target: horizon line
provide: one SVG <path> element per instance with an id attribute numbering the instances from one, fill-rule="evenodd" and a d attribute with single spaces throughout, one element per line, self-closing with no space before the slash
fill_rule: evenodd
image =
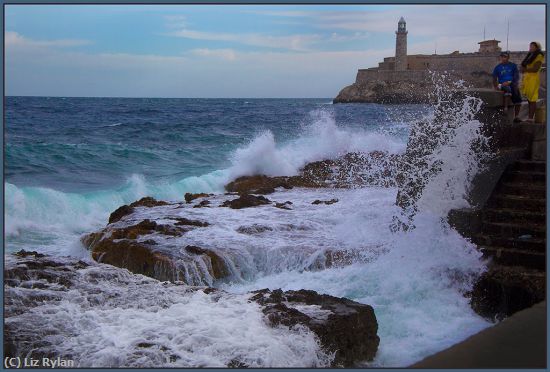
<path id="1" fill-rule="evenodd" d="M 52 96 L 30 95 L 4 95 L 4 98 L 18 98 L 22 97 L 27 98 L 110 98 L 133 99 L 333 99 L 333 97 L 140 97 L 118 96 Z"/>

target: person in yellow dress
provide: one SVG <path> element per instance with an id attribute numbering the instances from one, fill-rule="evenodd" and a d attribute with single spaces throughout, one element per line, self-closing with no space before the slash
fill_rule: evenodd
<path id="1" fill-rule="evenodd" d="M 523 61 L 522 61 L 520 69 L 523 74 L 523 80 L 521 88 L 521 92 L 527 99 L 529 107 L 528 122 L 533 122 L 539 93 L 540 79 L 539 73 L 544 60 L 544 56 L 542 52 L 540 43 L 536 42 L 531 42 L 529 48 L 529 52 Z"/>

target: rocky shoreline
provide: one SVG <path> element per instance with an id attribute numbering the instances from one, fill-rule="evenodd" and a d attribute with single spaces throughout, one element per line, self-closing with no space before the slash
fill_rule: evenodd
<path id="1" fill-rule="evenodd" d="M 267 198 L 276 191 L 294 188 L 359 187 L 363 185 L 392 186 L 397 156 L 378 152 L 367 154 L 349 154 L 337 160 L 327 160 L 308 164 L 299 176 L 285 177 L 251 176 L 238 178 L 227 185 L 225 195 L 201 194 L 186 194 L 182 202 L 166 202 L 147 197 L 113 210 L 104 229 L 81 236 L 81 242 L 90 252 L 92 260 L 52 257 L 35 252 L 21 251 L 9 257 L 5 271 L 6 307 L 5 355 L 40 357 L 61 356 L 90 361 L 79 350 L 59 351 L 54 340 L 71 336 L 72 332 L 64 327 L 36 333 L 29 328 L 29 316 L 36 322 L 48 322 L 43 309 L 73 303 L 72 293 L 78 293 L 78 307 L 84 301 L 90 310 L 115 306 L 120 295 L 112 296 L 112 292 L 124 291 L 124 286 L 137 282 L 136 291 L 142 293 L 157 286 L 185 297 L 200 291 L 211 298 L 211 306 L 223 306 L 221 298 L 237 298 L 244 305 L 252 301 L 257 304 L 267 326 L 292 332 L 306 332 L 314 338 L 325 361 L 302 367 L 351 367 L 373 360 L 379 344 L 378 325 L 373 307 L 346 299 L 319 294 L 309 290 L 287 291 L 263 289 L 237 297 L 215 287 L 217 283 L 244 275 L 236 253 L 230 249 L 184 244 L 186 233 L 218 228 L 209 221 L 193 217 L 189 212 L 198 208 L 238 210 L 252 208 L 277 208 L 291 213 L 295 206 L 292 201 L 273 201 Z M 355 253 L 335 248 L 327 250 L 310 263 L 308 270 L 317 270 L 334 266 L 348 265 L 362 258 Z M 144 339 L 131 345 L 130 354 L 146 354 L 154 350 L 175 365 L 185 366 L 178 354 L 168 346 Z M 225 361 L 225 367 L 262 367 L 237 355 Z M 256 234 L 269 231 L 272 227 L 259 225 L 244 225 L 237 229 L 236 234 Z M 330 208 L 338 199 L 314 199 L 309 204 L 318 208 Z M 349 177 L 353 168 L 362 169 L 363 173 Z M 109 288 L 102 288 L 100 283 L 109 282 Z M 290 230 L 304 227 L 289 225 Z M 99 363 L 84 366 L 103 366 Z"/>
<path id="2" fill-rule="evenodd" d="M 416 82 L 402 81 L 390 81 L 376 80 L 371 82 L 354 83 L 343 88 L 333 100 L 333 103 L 367 103 L 390 104 L 414 104 L 429 103 L 430 99 L 430 94 L 433 90 L 433 84 L 428 80 Z"/>
<path id="3" fill-rule="evenodd" d="M 29 317 L 44 316 L 32 309 L 56 306 L 64 301 L 72 302 L 69 293 L 77 292 L 79 298 L 92 308 L 116 307 L 119 294 L 112 297 L 111 291 L 119 293 L 131 282 L 139 296 L 149 296 L 145 292 L 161 288 L 185 299 L 198 291 L 213 299 L 207 301 L 213 306 L 225 306 L 220 299 L 235 301 L 243 305 L 252 301 L 258 305 L 265 325 L 277 329 L 282 327 L 292 333 L 299 329 L 309 332 L 319 345 L 320 360 L 304 366 L 354 367 L 374 359 L 379 345 L 378 325 L 374 309 L 368 305 L 307 290 L 287 291 L 264 289 L 237 296 L 216 288 L 221 283 L 246 278 L 245 266 L 254 266 L 243 252 L 228 246 L 221 249 L 214 244 L 197 244 L 187 237 L 194 234 L 208 236 L 209 232 L 222 227 L 204 217 L 201 211 L 215 214 L 219 218 L 240 220 L 248 210 L 279 210 L 283 213 L 293 213 L 299 207 L 295 200 L 281 200 L 284 190 L 310 188 L 316 189 L 345 188 L 351 189 L 366 186 L 397 187 L 399 163 L 403 155 L 374 152 L 366 154 L 351 153 L 335 160 L 326 160 L 307 164 L 299 175 L 287 177 L 242 176 L 227 184 L 225 194 L 185 194 L 182 201 L 160 201 L 148 196 L 112 211 L 105 228 L 83 235 L 80 242 L 90 251 L 92 261 L 50 257 L 34 252 L 22 251 L 9 257 L 5 271 L 6 307 L 5 356 L 58 356 L 54 340 L 71 336 L 71 332 L 62 327 L 58 330 L 46 330 L 37 336 L 29 327 Z M 328 246 L 322 250 L 300 247 L 300 254 L 304 255 L 302 270 L 314 271 L 345 266 L 370 258 L 357 251 Z M 136 340 L 131 347 L 130 355 L 147 353 L 153 350 L 174 365 L 185 366 L 178 354 L 170 351 L 170 347 L 146 340 Z M 233 233 L 243 237 L 270 233 L 275 227 L 258 223 L 246 223 L 235 228 Z M 250 367 L 267 366 L 233 355 L 217 367 Z M 483 292 L 483 281 L 479 281 L 473 293 L 474 309 L 488 319 L 493 315 L 483 310 L 483 297 L 475 294 Z M 341 201 L 336 198 L 312 198 L 308 203 L 309 207 L 328 208 Z M 288 223 L 278 229 L 298 232 L 309 228 L 295 223 Z M 95 274 L 103 277 L 113 288 L 102 288 Z M 68 355 L 90 361 L 73 349 Z M 120 366 L 133 365 L 125 360 Z M 82 366 L 104 366 L 94 363 Z"/>
<path id="4" fill-rule="evenodd" d="M 144 306 L 137 298 L 125 299 L 133 289 L 132 296 L 151 297 L 149 306 L 163 310 L 175 305 L 175 300 L 171 300 L 170 296 L 191 297 L 199 295 L 208 297 L 209 306 L 227 306 L 226 301 L 240 301 L 244 305 L 253 302 L 264 315 L 266 327 L 288 329 L 290 338 L 292 330 L 306 330 L 319 344 L 320 352 L 324 355 L 327 363 L 324 367 L 353 367 L 359 362 L 373 359 L 379 344 L 377 333 L 378 326 L 374 312 L 371 306 L 306 290 L 294 291 L 260 290 L 244 295 L 233 295 L 211 287 L 186 286 L 181 282 L 170 283 L 158 281 L 100 264 L 69 258 L 56 258 L 33 252 L 21 251 L 8 257 L 6 268 L 4 272 L 6 297 L 5 310 L 6 322 L 4 348 L 4 356 L 30 358 L 59 357 L 81 361 L 79 367 L 100 367 L 102 363 L 85 365 L 91 355 L 76 349 L 64 349 L 56 347 L 61 340 L 78 336 L 70 323 L 79 319 L 67 319 L 68 325 L 47 324 L 60 321 L 47 309 L 58 308 L 60 312 L 66 311 L 64 306 L 81 307 L 88 313 L 95 309 L 100 311 L 110 307 L 131 309 Z M 156 341 L 154 336 L 141 335 L 132 341 L 131 350 L 127 351 L 133 359 L 153 352 L 161 355 L 174 365 L 187 366 L 178 351 Z M 261 366 L 237 353 L 225 357 L 225 366 L 243 368 Z M 208 321 L 197 316 L 193 321 Z M 303 367 L 319 367 L 324 365 L 307 365 Z M 166 295 L 155 298 L 159 291 Z M 141 363 L 133 367 L 145 367 Z M 107 281 L 110 287 L 103 287 Z"/>

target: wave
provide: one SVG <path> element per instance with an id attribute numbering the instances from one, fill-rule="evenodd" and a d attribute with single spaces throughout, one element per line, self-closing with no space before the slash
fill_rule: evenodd
<path id="1" fill-rule="evenodd" d="M 219 292 L 215 295 L 207 295 L 202 291 L 179 285 L 170 285 L 106 265 L 91 265 L 70 277 L 71 291 L 55 291 L 55 300 L 35 289 L 23 289 L 23 287 L 36 287 L 34 280 L 7 289 L 13 304 L 27 303 L 28 296 L 42 296 L 41 302 L 18 313 L 18 305 L 10 307 L 9 330 L 24 340 L 32 323 L 29 345 L 40 345 L 29 353 L 45 352 L 75 360 L 75 367 L 125 368 L 226 367 L 238 360 L 252 367 L 328 367 L 333 357 L 322 350 L 316 335 L 305 327 L 271 327 L 265 323 L 263 311 L 255 301 L 249 301 L 250 294 L 238 295 Z M 72 261 L 60 259 L 58 265 Z"/>
<path id="2" fill-rule="evenodd" d="M 231 156 L 232 166 L 229 171 L 230 177 L 234 178 L 245 175 L 262 174 L 273 176 L 289 176 L 296 175 L 303 166 L 310 162 L 327 159 L 333 159 L 351 152 L 368 152 L 378 150 L 393 153 L 403 151 L 405 147 L 404 142 L 388 135 L 376 132 L 357 129 L 351 129 L 338 126 L 332 114 L 324 110 L 314 111 L 314 119 L 311 124 L 303 126 L 301 135 L 297 138 L 288 142 L 281 146 L 277 146 L 273 133 L 268 130 L 259 134 L 245 146 L 236 150 Z"/>
<path id="3" fill-rule="evenodd" d="M 19 187 L 10 183 L 5 183 L 6 202 L 5 229 L 9 244 L 13 239 L 29 233 L 34 234 L 40 233 L 46 236 L 56 236 L 56 234 L 80 234 L 104 226 L 110 213 L 121 205 L 126 204 L 146 196 L 152 196 L 159 199 L 172 200 L 182 200 L 185 192 L 222 192 L 220 186 L 227 177 L 225 171 L 217 171 L 198 177 L 188 177 L 174 183 L 150 183 L 141 175 L 132 175 L 123 186 L 116 189 L 84 193 L 70 193 L 42 187 Z"/>
<path id="4" fill-rule="evenodd" d="M 98 127 L 100 128 L 113 127 L 119 126 L 124 124 L 120 122 L 118 122 L 116 123 L 110 124 L 102 126 Z"/>
<path id="5" fill-rule="evenodd" d="M 184 236 L 198 246 L 223 245 L 247 254 L 249 267 L 240 266 L 241 273 L 248 268 L 251 273 L 221 287 L 236 294 L 258 288 L 309 289 L 370 304 L 375 308 L 379 323 L 380 347 L 374 366 L 405 366 L 461 340 L 490 325 L 472 311 L 464 294 L 471 289 L 473 281 L 485 268 L 480 254 L 473 245 L 442 221 L 446 210 L 455 202 L 464 203 L 455 195 L 463 196 L 477 161 L 460 147 L 470 143 L 478 132 L 458 129 L 456 140 L 445 142 L 433 152 L 429 160 L 442 170 L 430 179 L 419 200 L 420 207 L 415 217 L 416 230 L 392 232 L 388 228 L 398 208 L 394 205 L 396 189 L 316 190 L 290 190 L 275 194 L 269 198 L 294 201 L 295 210 L 286 212 L 275 208 L 252 208 L 238 212 L 224 208 L 200 208 L 192 213 L 214 223 L 211 229 L 195 229 Z M 77 241 L 80 234 L 104 226 L 110 212 L 121 205 L 146 196 L 170 200 L 182 200 L 185 192 L 203 192 L 222 193 L 224 184 L 235 177 L 260 173 L 271 175 L 294 175 L 308 162 L 341 156 L 349 152 L 368 152 L 377 150 L 400 154 L 405 148 L 404 141 L 387 134 L 338 126 L 330 113 L 321 109 L 312 113 L 314 120 L 303 127 L 300 136 L 279 144 L 271 130 L 258 133 L 252 140 L 229 155 L 230 166 L 198 177 L 186 177 L 176 182 L 164 183 L 151 181 L 140 175 L 131 176 L 122 187 L 87 194 L 65 193 L 46 188 L 22 187 L 6 184 L 6 230 L 9 245 L 25 245 L 38 240 L 44 249 L 68 250 L 68 241 Z M 365 253 L 368 259 L 341 267 L 325 267 L 318 271 L 305 268 L 311 263 L 308 250 L 321 252 L 325 249 L 357 250 Z M 136 312 L 136 319 L 146 320 L 135 324 L 168 324 L 175 313 L 163 313 L 152 321 L 146 309 Z M 249 226 L 262 224 L 273 229 L 265 233 L 245 234 L 237 232 L 243 223 Z M 337 197 L 341 201 L 330 206 L 314 206 L 310 202 L 320 194 L 325 198 Z M 309 230 L 285 230 L 276 223 L 282 219 L 297 226 L 306 226 Z M 436 192 L 441 186 L 451 184 L 453 192 Z M 38 231 L 42 241 L 28 235 L 30 231 Z M 465 158 L 469 165 L 466 173 L 461 169 Z M 106 320 L 106 328 L 112 324 Z"/>
<path id="6" fill-rule="evenodd" d="M 152 196 L 158 199 L 169 200 L 181 200 L 186 192 L 223 193 L 225 184 L 237 177 L 245 175 L 264 174 L 273 176 L 298 174 L 300 168 L 309 162 L 326 159 L 336 158 L 349 152 L 366 152 L 376 150 L 396 152 L 404 150 L 404 143 L 384 134 L 340 127 L 336 125 L 334 117 L 323 109 L 313 113 L 313 120 L 311 124 L 303 126 L 301 134 L 297 138 L 279 144 L 271 131 L 261 132 L 249 142 L 228 155 L 231 164 L 229 168 L 221 169 L 199 176 L 185 177 L 177 181 L 163 181 L 146 179 L 143 175 L 137 174 L 130 176 L 122 186 L 112 189 L 83 193 L 64 192 L 45 187 L 19 187 L 14 184 L 6 183 L 6 231 L 8 246 L 23 235 L 30 233 L 53 237 L 57 234 L 79 234 L 104 226 L 110 213 L 121 205 L 129 203 L 145 196 Z M 19 246 L 28 240 L 19 240 Z"/>

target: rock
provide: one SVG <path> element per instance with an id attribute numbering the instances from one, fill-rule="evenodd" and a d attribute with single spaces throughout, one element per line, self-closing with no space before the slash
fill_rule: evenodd
<path id="1" fill-rule="evenodd" d="M 184 198 L 187 203 L 192 203 L 190 202 L 198 198 L 209 197 L 214 195 L 215 194 L 199 193 L 194 194 L 190 193 L 186 193 L 184 196 Z"/>
<path id="2" fill-rule="evenodd" d="M 325 260 L 324 264 L 326 268 L 335 267 L 342 267 L 351 265 L 357 262 L 365 262 L 362 256 L 360 251 L 350 250 L 333 249 L 331 250 L 326 250 L 324 256 Z"/>
<path id="3" fill-rule="evenodd" d="M 262 187 L 252 191 L 253 194 L 257 194 L 264 195 L 270 194 L 275 192 L 275 188 L 271 187 Z"/>
<path id="4" fill-rule="evenodd" d="M 333 204 L 339 201 L 338 199 L 332 199 L 330 200 L 324 201 L 320 200 L 316 200 L 311 203 L 314 205 L 324 204 L 328 205 Z"/>
<path id="5" fill-rule="evenodd" d="M 130 207 L 154 207 L 158 206 L 169 205 L 170 203 L 163 201 L 158 201 L 155 199 L 151 197 L 143 197 L 143 198 L 137 201 L 130 204 Z"/>
<path id="6" fill-rule="evenodd" d="M 198 208 L 209 207 L 210 203 L 211 205 L 210 201 L 206 200 L 204 200 L 198 203 L 198 204 L 193 206 L 193 208 Z"/>
<path id="7" fill-rule="evenodd" d="M 261 233 L 267 231 L 273 231 L 273 228 L 272 228 L 268 226 L 264 226 L 256 224 L 255 224 L 251 226 L 240 226 L 236 231 L 240 233 L 247 234 L 254 234 Z"/>
<path id="8" fill-rule="evenodd" d="M 289 206 L 293 204 L 292 202 L 288 201 L 287 201 L 283 203 L 275 203 L 274 207 L 287 210 L 293 210 Z"/>
<path id="9" fill-rule="evenodd" d="M 117 241 L 105 239 L 100 243 L 96 245 L 92 251 L 92 257 L 96 262 L 109 264 L 115 266 L 127 269 L 133 273 L 145 275 L 163 281 L 185 281 L 185 273 L 176 266 L 173 257 L 162 251 L 156 251 L 155 246 L 151 246 L 131 240 L 121 240 Z"/>
<path id="10" fill-rule="evenodd" d="M 225 201 L 222 205 L 222 207 L 228 207 L 234 209 L 239 209 L 253 207 L 272 203 L 270 200 L 262 196 L 256 196 L 248 194 L 242 194 L 239 198 L 231 200 Z"/>
<path id="11" fill-rule="evenodd" d="M 134 212 L 134 208 L 127 205 L 123 205 L 115 210 L 115 211 L 111 213 L 108 222 L 110 224 L 119 221 L 121 218 Z"/>
<path id="12" fill-rule="evenodd" d="M 254 234 L 261 233 L 267 231 L 273 231 L 273 228 L 270 227 L 257 224 L 255 224 L 251 226 L 240 226 L 236 231 L 240 233 L 247 234 L 252 235 L 250 234 Z"/>
<path id="13" fill-rule="evenodd" d="M 236 192 L 240 194 L 248 193 L 249 194 L 268 194 L 274 192 L 275 188 L 282 187 L 286 189 L 289 189 L 293 187 L 288 183 L 288 177 L 270 177 L 263 175 L 255 175 L 253 176 L 246 176 L 240 177 L 226 185 L 225 189 L 230 192 Z"/>
<path id="14" fill-rule="evenodd" d="M 151 197 L 145 197 L 128 205 L 124 205 L 118 208 L 110 215 L 108 223 L 113 223 L 118 221 L 125 216 L 133 213 L 135 207 L 151 207 L 167 205 L 170 203 L 163 201 L 158 201 Z"/>
<path id="15" fill-rule="evenodd" d="M 214 278 L 223 278 L 229 276 L 230 272 L 227 265 L 223 259 L 214 251 L 194 246 L 186 246 L 185 250 L 190 253 L 195 255 L 204 256 L 209 256 L 210 260 L 212 272 Z"/>
<path id="16" fill-rule="evenodd" d="M 380 151 L 374 151 L 369 153 L 349 153 L 335 160 L 325 160 L 308 163 L 300 171 L 300 175 L 288 177 L 269 177 L 264 175 L 244 176 L 238 178 L 225 186 L 226 190 L 240 193 L 265 194 L 273 192 L 275 188 L 280 187 L 290 188 L 295 187 L 305 187 L 309 188 L 330 187 L 346 188 L 364 186 L 371 186 L 392 187 L 396 185 L 395 181 L 400 155 L 392 154 Z"/>
<path id="17" fill-rule="evenodd" d="M 315 334 L 323 351 L 335 354 L 331 367 L 353 367 L 374 357 L 378 347 L 377 322 L 373 307 L 346 299 L 323 295 L 307 290 L 292 291 L 270 290 L 266 289 L 245 294 L 231 294 L 212 287 L 191 287 L 176 283 L 163 283 L 108 266 L 94 263 L 87 264 L 75 258 L 46 256 L 32 252 L 21 252 L 15 255 L 7 255 L 4 271 L 5 305 L 4 356 L 9 357 L 70 357 L 76 360 L 86 360 L 80 353 L 88 353 L 88 348 L 73 348 L 70 355 L 59 354 L 58 342 L 74 336 L 74 325 L 63 326 L 64 315 L 58 316 L 54 309 L 66 312 L 67 306 L 73 314 L 101 314 L 106 310 L 124 308 L 141 320 L 140 313 L 169 308 L 177 304 L 186 296 L 193 296 L 200 290 L 204 296 L 212 296 L 208 306 L 223 308 L 238 306 L 240 301 L 249 308 L 248 302 L 255 302 L 265 317 L 266 324 L 284 332 L 284 327 L 301 326 Z M 139 357 L 138 362 L 146 361 L 150 351 L 155 351 L 155 356 L 173 363 L 180 359 L 171 347 L 162 341 L 164 336 L 157 337 L 154 333 L 144 336 L 132 344 L 122 345 L 120 351 L 128 361 Z M 227 367 L 245 368 L 253 353 L 243 359 L 242 348 L 229 355 L 225 354 Z M 192 312 L 186 317 L 193 322 L 203 322 L 200 312 Z M 187 245 L 186 250 L 198 255 L 204 254 L 206 249 Z M 194 334 L 181 333 L 178 337 L 191 338 Z M 97 339 L 92 339 L 92 348 L 97 349 Z M 261 327 L 253 329 L 259 333 L 265 330 Z M 217 324 L 225 319 L 212 319 Z M 128 364 L 117 367 L 133 367 Z M 99 364 L 95 367 L 109 367 Z M 176 363 L 172 367 L 181 366 Z"/>
<path id="18" fill-rule="evenodd" d="M 106 238 L 92 248 L 92 257 L 95 261 L 127 269 L 133 273 L 145 275 L 161 281 L 182 282 L 192 285 L 200 285 L 211 284 L 211 281 L 226 278 L 231 272 L 226 262 L 219 254 L 212 250 L 186 247 L 183 253 L 176 249 L 172 249 L 143 241 L 138 241 L 125 239 L 113 240 Z M 195 272 L 194 276 L 189 276 L 187 272 Z M 207 271 L 202 273 L 203 267 Z"/>
<path id="19" fill-rule="evenodd" d="M 31 257 L 41 258 L 46 256 L 43 254 L 41 254 L 35 251 L 29 251 L 21 250 L 13 254 L 19 257 L 26 257 L 33 256 Z"/>
<path id="20" fill-rule="evenodd" d="M 150 219 L 146 219 L 136 224 L 122 228 L 115 228 L 110 231 L 110 239 L 136 239 L 143 235 L 147 235 L 152 234 L 156 232 L 164 235 L 173 236 L 181 236 L 186 230 L 169 225 L 162 224 L 158 224 L 154 221 L 148 220 Z"/>
<path id="21" fill-rule="evenodd" d="M 297 325 L 303 325 L 309 328 L 318 336 L 322 346 L 326 350 L 335 352 L 335 357 L 332 364 L 333 367 L 355 367 L 358 362 L 373 360 L 379 346 L 379 338 L 377 334 L 378 326 L 374 311 L 371 306 L 359 303 L 343 298 L 339 298 L 327 295 L 322 295 L 310 290 L 288 291 L 262 289 L 264 290 L 254 291 L 255 295 L 251 299 L 263 306 L 263 311 L 271 325 L 275 326 L 280 325 L 291 327 Z"/>
<path id="22" fill-rule="evenodd" d="M 342 89 L 332 103 L 370 103 L 393 104 L 420 103 L 428 103 L 430 99 L 429 95 L 432 90 L 432 82 L 428 79 L 420 81 L 387 81 L 377 80 L 359 83 L 355 83 Z"/>
<path id="23" fill-rule="evenodd" d="M 46 283 L 55 283 L 55 288 L 51 291 L 44 291 L 39 298 L 28 299 L 30 301 L 18 304 L 25 308 L 33 307 L 38 304 L 31 300 L 38 301 L 57 298 L 56 291 L 65 290 L 72 288 L 73 270 L 84 268 L 90 265 L 80 260 L 73 260 L 70 264 L 70 270 L 66 268 L 66 263 L 49 256 L 33 251 L 28 251 L 22 250 L 12 255 L 17 258 L 16 265 L 7 265 L 4 270 L 4 285 L 8 287 L 34 289 L 45 289 L 49 287 Z M 12 312 L 18 313 L 23 312 L 23 308 L 14 309 L 10 307 L 18 305 L 10 301 L 18 299 L 6 298 L 5 308 L 10 308 Z"/>
<path id="24" fill-rule="evenodd" d="M 215 280 L 224 278 L 230 275 L 231 271 L 223 258 L 212 249 L 203 249 L 199 252 L 188 249 L 182 249 L 175 243 L 170 243 L 175 239 L 181 237 L 187 232 L 195 228 L 204 228 L 210 225 L 206 222 L 180 217 L 167 217 L 162 221 L 173 220 L 174 224 L 164 223 L 158 223 L 149 219 L 144 219 L 140 221 L 133 221 L 129 216 L 128 221 L 114 225 L 110 224 L 105 228 L 99 231 L 84 235 L 81 239 L 84 246 L 91 250 L 92 258 L 96 261 L 127 269 L 134 273 L 141 274 L 163 281 L 182 281 L 191 285 L 198 285 L 211 284 Z"/>
<path id="25" fill-rule="evenodd" d="M 232 359 L 227 365 L 228 368 L 249 368 L 249 366 L 245 363 L 242 362 L 237 359 Z"/>
<path id="26" fill-rule="evenodd" d="M 501 320 L 513 314 L 518 311 L 528 308 L 541 301 L 545 300 L 545 291 L 546 278 L 543 272 L 538 274 L 525 272 L 523 268 L 519 267 L 510 267 L 496 266 L 491 268 L 480 277 L 474 285 L 472 292 L 470 292 L 472 309 L 478 314 L 490 320 Z"/>
<path id="27" fill-rule="evenodd" d="M 178 226 L 184 225 L 202 227 L 206 227 L 210 225 L 209 223 L 201 221 L 196 220 L 192 220 L 185 218 L 183 218 L 179 217 L 174 219 L 177 221 L 175 225 Z"/>
<path id="28" fill-rule="evenodd" d="M 327 186 L 343 188 L 369 186 L 391 187 L 395 186 L 395 179 L 400 158 L 400 155 L 392 154 L 380 151 L 373 151 L 369 153 L 349 153 L 335 160 L 328 160 L 308 164 L 302 171 L 303 177 L 317 184 L 323 184 Z"/>

